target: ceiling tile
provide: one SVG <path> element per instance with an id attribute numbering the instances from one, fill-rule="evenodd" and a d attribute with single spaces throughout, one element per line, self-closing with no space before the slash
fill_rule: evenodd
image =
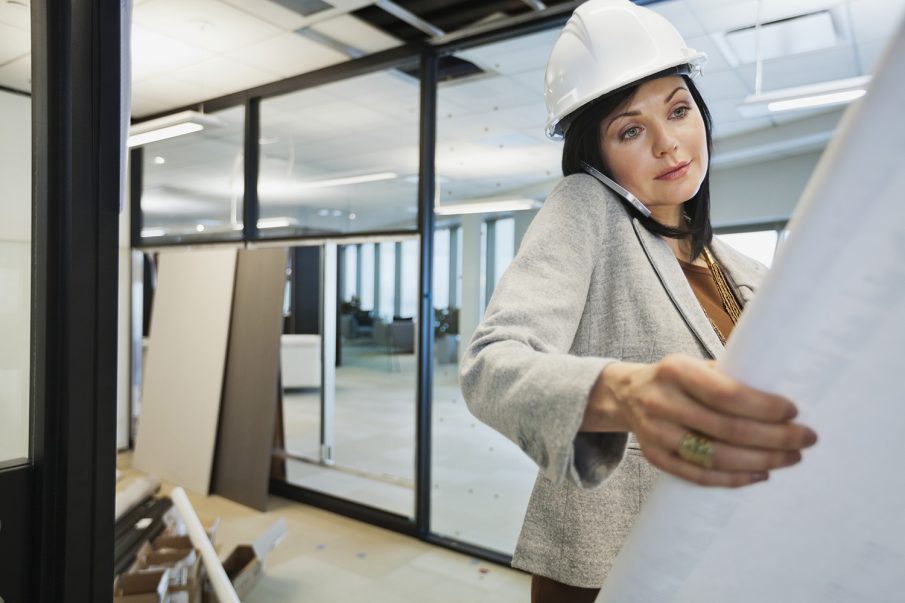
<path id="1" fill-rule="evenodd" d="M 367 53 L 376 52 L 399 46 L 402 42 L 394 37 L 351 15 L 344 15 L 319 22 L 311 26 L 314 31 L 330 37 L 341 43 Z"/>
<path id="2" fill-rule="evenodd" d="M 168 74 L 151 77 L 133 83 L 132 89 L 134 98 L 142 99 L 146 94 L 150 98 L 156 98 L 167 102 L 170 108 L 176 108 L 210 99 L 225 94 L 224 89 L 214 88 L 194 82 L 185 81 Z"/>
<path id="3" fill-rule="evenodd" d="M 132 118 L 138 118 L 162 112 L 173 107 L 168 100 L 153 97 L 146 93 L 138 94 L 132 94 L 131 112 Z"/>
<path id="4" fill-rule="evenodd" d="M 140 26 L 175 39 L 192 46 L 197 46 L 216 52 L 225 52 L 284 33 L 284 30 L 246 13 L 215 0 L 150 0 L 145 3 L 135 7 L 133 19 Z"/>
<path id="5" fill-rule="evenodd" d="M 490 112 L 509 107 L 535 102 L 542 98 L 542 90 L 532 90 L 520 84 L 511 78 L 497 77 L 486 77 L 441 87 L 440 94 L 444 98 L 465 106 L 476 112 Z"/>
<path id="6" fill-rule="evenodd" d="M 512 129 L 517 129 L 521 130 L 532 129 L 543 132 L 545 127 L 546 115 L 545 105 L 539 102 L 511 107 L 505 107 L 494 113 L 491 117 L 498 123 Z"/>
<path id="7" fill-rule="evenodd" d="M 706 69 L 702 76 L 694 78 L 694 82 L 700 91 L 705 101 L 708 102 L 732 98 L 738 99 L 747 96 L 753 88 L 753 81 L 748 85 L 740 79 L 739 74 L 734 70 L 728 69 L 722 71 L 712 72 Z"/>
<path id="8" fill-rule="evenodd" d="M 753 26 L 757 22 L 758 6 L 761 5 L 760 22 L 768 22 L 799 15 L 829 9 L 839 4 L 839 0 L 789 0 L 782 2 L 759 2 L 759 0 L 743 0 L 711 2 L 704 0 L 686 0 L 708 33 L 723 32 L 734 29 Z"/>
<path id="9" fill-rule="evenodd" d="M 859 76 L 860 70 L 851 47 L 842 47 L 834 49 L 827 50 L 763 62 L 763 92 Z M 753 82 L 755 75 L 755 65 L 740 66 L 739 71 L 744 81 Z"/>
<path id="10" fill-rule="evenodd" d="M 0 66 L 0 84 L 13 89 L 28 92 L 31 90 L 31 62 L 30 55 L 27 55 Z"/>
<path id="11" fill-rule="evenodd" d="M 278 36 L 225 53 L 226 57 L 241 61 L 248 65 L 279 74 L 285 78 L 348 60 L 345 55 L 294 33 L 285 33 Z"/>
<path id="12" fill-rule="evenodd" d="M 375 0 L 328 0 L 334 8 L 306 16 L 270 0 L 222 0 L 227 4 L 235 7 L 251 15 L 277 26 L 286 31 L 292 31 L 334 18 L 345 13 L 349 13 L 360 8 L 373 4 Z"/>
<path id="13" fill-rule="evenodd" d="M 524 72 L 530 70 L 538 70 L 543 73 L 552 48 L 559 34 L 559 29 L 554 29 L 509 40 L 462 51 L 456 53 L 457 57 L 470 61 L 485 69 L 504 74 L 512 74 Z"/>
<path id="14" fill-rule="evenodd" d="M 327 104 L 333 100 L 333 95 L 326 93 L 320 88 L 313 88 L 262 99 L 261 104 L 262 122 L 269 122 L 278 123 L 285 119 L 297 119 L 308 111 L 310 107 Z"/>
<path id="15" fill-rule="evenodd" d="M 655 3 L 648 7 L 664 17 L 677 28 L 685 39 L 704 35 L 705 33 L 699 21 L 686 2 L 682 0 L 671 0 L 669 1 Z"/>
<path id="16" fill-rule="evenodd" d="M 13 26 L 0 23 L 0 65 L 21 57 L 30 53 L 30 35 L 28 32 Z"/>
<path id="17" fill-rule="evenodd" d="M 545 84 L 544 85 L 545 68 L 540 69 L 517 74 L 510 76 L 510 79 L 533 92 L 535 96 L 542 99 L 544 94 Z"/>
<path id="18" fill-rule="evenodd" d="M 278 27 L 286 31 L 291 31 L 303 26 L 306 22 L 305 17 L 301 14 L 270 0 L 221 0 L 226 4 Z"/>
<path id="19" fill-rule="evenodd" d="M 242 64 L 237 61 L 220 56 L 206 60 L 191 66 L 171 71 L 170 74 L 175 78 L 189 82 L 194 82 L 202 88 L 216 89 L 228 93 L 237 92 L 268 83 L 281 79 L 281 75 Z"/>
<path id="20" fill-rule="evenodd" d="M 156 33 L 136 24 L 132 27 L 132 53 L 133 81 L 139 80 L 198 63 L 213 56 L 212 52 L 196 46 L 185 44 L 167 36 Z"/>

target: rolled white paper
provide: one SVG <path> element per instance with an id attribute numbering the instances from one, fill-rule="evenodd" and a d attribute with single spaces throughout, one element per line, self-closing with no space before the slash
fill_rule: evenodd
<path id="1" fill-rule="evenodd" d="M 222 565 L 217 554 L 184 490 L 180 487 L 176 487 L 170 494 L 170 498 L 182 516 L 190 539 L 195 548 L 199 550 L 210 581 L 218 598 L 220 603 L 241 603 L 239 598 Z"/>
<path id="2" fill-rule="evenodd" d="M 155 477 L 145 476 L 138 477 L 125 488 L 115 494 L 115 520 L 118 520 L 156 492 L 160 485 L 160 480 Z"/>

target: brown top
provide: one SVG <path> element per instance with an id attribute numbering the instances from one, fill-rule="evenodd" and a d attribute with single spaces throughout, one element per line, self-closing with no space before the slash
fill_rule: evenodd
<path id="1" fill-rule="evenodd" d="M 709 267 L 695 265 L 679 260 L 680 265 L 694 293 L 706 314 L 717 327 L 723 338 L 727 341 L 734 326 L 731 319 L 726 311 Z"/>

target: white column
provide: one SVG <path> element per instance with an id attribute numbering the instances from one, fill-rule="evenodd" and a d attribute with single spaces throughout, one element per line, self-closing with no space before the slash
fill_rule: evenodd
<path id="1" fill-rule="evenodd" d="M 483 315 L 483 294 L 486 268 L 483 261 L 483 249 L 482 234 L 483 214 L 462 215 L 462 222 L 461 235 L 463 239 L 462 252 L 462 304 L 459 321 L 460 339 L 459 351 L 460 357 L 462 352 L 469 342 Z"/>

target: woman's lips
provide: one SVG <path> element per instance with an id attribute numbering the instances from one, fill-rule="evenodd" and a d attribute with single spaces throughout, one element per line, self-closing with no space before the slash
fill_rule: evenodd
<path id="1" fill-rule="evenodd" d="M 657 176 L 656 179 L 663 180 L 674 180 L 682 177 L 688 172 L 691 162 L 692 161 L 687 161 Z"/>

